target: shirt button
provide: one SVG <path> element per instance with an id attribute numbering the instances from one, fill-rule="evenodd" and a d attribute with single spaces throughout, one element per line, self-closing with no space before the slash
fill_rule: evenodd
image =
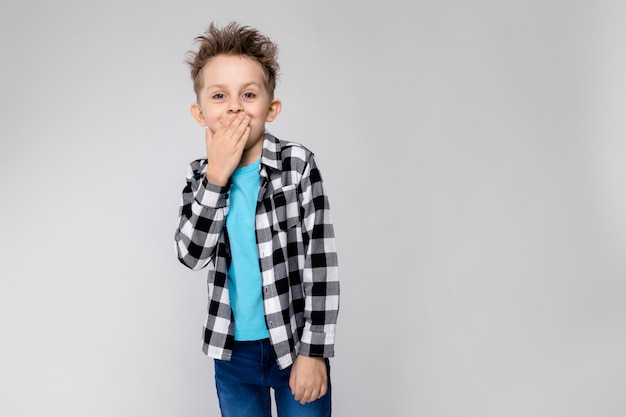
<path id="1" fill-rule="evenodd" d="M 269 325 L 270 323 L 270 328 L 273 328 L 273 323 L 271 320 L 270 322 Z"/>

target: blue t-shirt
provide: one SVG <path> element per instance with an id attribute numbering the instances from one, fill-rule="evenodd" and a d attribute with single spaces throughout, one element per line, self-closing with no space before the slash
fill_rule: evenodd
<path id="1" fill-rule="evenodd" d="M 250 165 L 236 169 L 231 177 L 230 200 L 230 205 L 226 220 L 232 258 L 231 264 L 228 272 L 228 284 L 231 308 L 234 316 L 234 324 L 235 340 L 257 340 L 269 337 L 264 312 L 262 293 L 262 282 L 259 264 L 255 227 L 256 208 L 260 182 L 259 167 L 260 159 Z"/>

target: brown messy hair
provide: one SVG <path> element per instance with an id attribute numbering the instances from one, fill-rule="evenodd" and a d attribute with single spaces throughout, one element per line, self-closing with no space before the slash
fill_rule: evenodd
<path id="1" fill-rule="evenodd" d="M 203 35 L 198 36 L 194 39 L 199 45 L 197 50 L 188 52 L 186 62 L 190 68 L 193 85 L 196 96 L 199 100 L 199 94 L 203 86 L 202 69 L 211 59 L 219 55 L 239 55 L 248 57 L 260 63 L 264 73 L 266 87 L 271 97 L 273 97 L 279 70 L 277 59 L 278 48 L 276 44 L 256 29 L 233 22 L 220 29 L 212 22 Z"/>

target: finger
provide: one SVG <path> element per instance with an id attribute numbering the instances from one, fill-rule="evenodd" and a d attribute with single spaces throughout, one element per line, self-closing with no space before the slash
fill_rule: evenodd
<path id="1" fill-rule="evenodd" d="M 220 139 L 228 142 L 232 142 L 236 144 L 240 141 L 242 136 L 245 132 L 248 125 L 249 119 L 242 115 L 236 115 L 233 114 L 229 115 L 216 133 L 220 138 Z"/>
<path id="2" fill-rule="evenodd" d="M 327 385 L 325 382 L 320 388 L 319 394 L 317 398 L 317 399 L 322 398 L 325 394 L 326 396 L 327 390 Z"/>
<path id="3" fill-rule="evenodd" d="M 319 398 L 319 394 L 317 390 L 313 389 L 315 390 L 311 390 L 307 399 L 307 402 L 312 402 L 318 399 Z"/>
<path id="4" fill-rule="evenodd" d="M 223 117 L 224 122 L 224 126 L 228 129 L 233 128 L 231 129 L 236 129 L 247 115 L 243 112 L 239 112 L 241 113 L 231 113 Z"/>
<path id="5" fill-rule="evenodd" d="M 306 389 L 304 394 L 301 399 L 301 403 L 304 404 L 315 401 L 318 397 L 318 390 L 315 388 L 310 388 Z"/>
<path id="6" fill-rule="evenodd" d="M 209 127 L 208 126 L 205 130 L 205 139 L 208 145 L 212 140 L 213 136 L 213 133 Z"/>
<path id="7" fill-rule="evenodd" d="M 232 126 L 233 122 L 235 122 L 237 118 L 237 114 L 232 113 L 228 113 L 218 120 L 217 127 L 215 131 L 216 134 L 222 135 L 226 134 Z"/>
<path id="8" fill-rule="evenodd" d="M 301 387 L 299 391 L 299 396 L 295 399 L 297 400 L 304 404 L 311 401 L 312 399 L 312 392 L 311 388 Z"/>
<path id="9" fill-rule="evenodd" d="M 236 143 L 237 148 L 244 148 L 248 140 L 250 133 L 250 126 L 246 127 L 243 133 L 239 138 Z"/>
<path id="10" fill-rule="evenodd" d="M 301 403 L 304 399 L 305 390 L 301 388 L 296 388 L 294 395 L 294 399 L 297 401 L 301 401 Z"/>
<path id="11" fill-rule="evenodd" d="M 309 397 L 306 393 L 306 391 L 305 390 L 299 398 L 297 398 L 293 397 L 302 404 L 304 405 L 305 404 L 309 401 Z"/>
<path id="12" fill-rule="evenodd" d="M 209 158 L 210 152 L 211 147 L 212 149 L 213 133 L 209 127 L 208 126 L 205 130 L 205 147 L 207 154 L 207 158 Z"/>
<path id="13" fill-rule="evenodd" d="M 242 140 L 243 137 L 246 133 L 249 127 L 249 123 L 250 117 L 246 115 L 241 115 L 231 124 L 231 128 L 234 129 L 231 134 L 231 136 L 234 140 L 238 141 Z M 246 139 L 247 142 L 247 136 Z"/>

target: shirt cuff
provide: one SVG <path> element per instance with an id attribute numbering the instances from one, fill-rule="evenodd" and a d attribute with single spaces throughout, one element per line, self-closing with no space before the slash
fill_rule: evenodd
<path id="1" fill-rule="evenodd" d="M 298 353 L 304 356 L 319 357 L 329 358 L 334 356 L 334 332 L 312 332 L 309 330 L 304 329 L 300 342 Z"/>
<path id="2" fill-rule="evenodd" d="M 208 182 L 204 175 L 196 195 L 196 201 L 200 204 L 207 207 L 220 208 L 228 206 L 228 200 L 229 186 L 219 186 Z"/>

